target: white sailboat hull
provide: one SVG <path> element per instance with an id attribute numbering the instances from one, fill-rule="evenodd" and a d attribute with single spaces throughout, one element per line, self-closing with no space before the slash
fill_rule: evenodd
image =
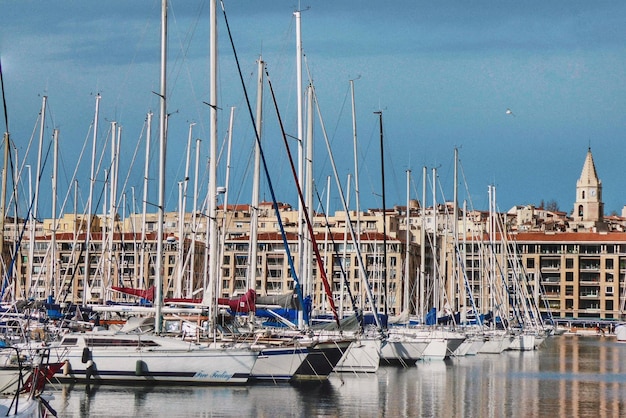
<path id="1" fill-rule="evenodd" d="M 259 353 L 245 347 L 199 345 L 172 338 L 149 335 L 139 335 L 104 333 L 87 333 L 85 334 L 69 334 L 64 337 L 58 348 L 66 360 L 66 367 L 56 375 L 61 381 L 83 381 L 96 383 L 113 383 L 124 382 L 136 384 L 157 384 L 161 383 L 180 384 L 242 384 L 247 382 Z"/>
<path id="2" fill-rule="evenodd" d="M 422 355 L 423 360 L 444 360 L 447 355 L 448 351 L 448 344 L 446 339 L 438 338 L 431 338 L 427 346 Z"/>
<path id="3" fill-rule="evenodd" d="M 290 380 L 308 355 L 308 351 L 306 347 L 269 347 L 262 348 L 251 372 L 251 378 L 258 380 L 285 381 Z"/>
<path id="4" fill-rule="evenodd" d="M 425 350 L 429 342 L 422 339 L 417 339 L 414 337 L 391 334 L 382 347 L 380 357 L 382 361 L 389 364 L 392 363 L 399 363 L 403 365 L 416 363 L 421 358 Z"/>
<path id="5" fill-rule="evenodd" d="M 509 346 L 509 350 L 526 351 L 531 351 L 535 349 L 535 335 L 531 334 L 521 334 L 515 336 L 511 342 Z"/>
<path id="6" fill-rule="evenodd" d="M 374 373 L 379 369 L 382 342 L 380 338 L 360 338 L 352 342 L 337 365 L 334 370 L 337 372 L 351 372 Z"/>
<path id="7" fill-rule="evenodd" d="M 485 354 L 497 354 L 501 353 L 506 350 L 510 347 L 512 341 L 512 337 L 505 333 L 493 333 L 489 334 L 486 334 L 484 343 L 479 352 Z"/>

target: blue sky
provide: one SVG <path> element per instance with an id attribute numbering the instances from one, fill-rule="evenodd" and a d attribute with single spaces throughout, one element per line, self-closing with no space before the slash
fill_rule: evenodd
<path id="1" fill-rule="evenodd" d="M 343 185 L 353 168 L 349 80 L 355 79 L 361 207 L 381 207 L 380 153 L 377 111 L 383 111 L 387 206 L 406 204 L 405 170 L 412 169 L 411 197 L 421 199 L 422 167 L 438 168 L 440 187 L 437 200 L 452 200 L 453 151 L 458 146 L 461 162 L 460 199 L 468 199 L 476 209 L 487 209 L 487 185 L 496 185 L 499 210 L 508 210 L 511 206 L 556 200 L 561 210 L 571 212 L 587 148 L 591 147 L 602 182 L 606 213 L 622 211 L 626 178 L 623 168 L 626 125 L 626 3 L 577 1 L 478 1 L 466 2 L 398 1 L 386 3 L 367 1 L 267 2 L 244 0 L 224 2 L 250 98 L 254 107 L 256 60 L 263 54 L 288 135 L 296 135 L 295 23 L 292 11 L 301 6 L 303 47 Z M 60 198 L 66 195 L 74 168 L 79 163 L 79 206 L 86 202 L 91 153 L 90 126 L 94 113 L 95 93 L 102 94 L 99 134 L 103 148 L 110 120 L 123 125 L 121 176 L 130 202 L 131 186 L 140 197 L 143 178 L 143 125 L 147 111 L 155 112 L 153 147 L 156 151 L 159 71 L 160 1 L 54 2 L 4 0 L 0 5 L 0 48 L 11 136 L 20 156 L 35 168 L 37 152 L 26 153 L 44 94 L 49 98 L 45 142 L 50 142 L 53 128 L 60 129 Z M 194 138 L 202 138 L 201 155 L 206 163 L 209 136 L 208 107 L 202 103 L 209 100 L 208 1 L 171 1 L 169 27 L 168 91 L 170 119 L 168 153 L 167 209 L 178 207 L 177 182 L 184 178 L 185 149 L 190 122 L 194 124 Z M 219 20 L 219 128 L 220 148 L 226 135 L 230 106 L 236 106 L 229 201 L 236 204 L 250 202 L 252 131 L 221 11 Z M 263 141 L 278 199 L 295 205 L 297 201 L 278 127 L 276 115 L 266 86 Z M 332 175 L 319 123 L 316 119 L 315 182 L 323 195 L 327 176 Z M 331 191 L 331 211 L 340 209 L 333 179 Z M 51 167 L 49 163 L 41 178 L 49 191 Z M 41 201 L 40 211 L 50 213 L 50 198 Z M 224 182 L 225 150 L 220 165 L 220 182 Z M 152 156 L 151 177 L 156 179 L 156 156 Z M 150 199 L 156 202 L 156 185 L 152 185 Z M 269 199 L 265 180 L 261 197 Z"/>

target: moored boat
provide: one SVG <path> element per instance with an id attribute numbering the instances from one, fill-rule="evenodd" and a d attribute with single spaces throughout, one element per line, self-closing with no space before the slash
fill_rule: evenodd
<path id="1" fill-rule="evenodd" d="M 88 333 L 67 333 L 56 347 L 66 360 L 63 369 L 55 376 L 62 382 L 108 383 L 157 384 L 163 383 L 172 384 L 217 385 L 243 384 L 247 382 L 259 353 L 251 349 L 249 345 L 241 345 L 221 343 L 196 343 L 149 333 L 128 333 L 96 330 Z"/>

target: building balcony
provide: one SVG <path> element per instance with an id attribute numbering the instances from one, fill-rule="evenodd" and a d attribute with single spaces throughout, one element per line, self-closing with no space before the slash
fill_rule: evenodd
<path id="1" fill-rule="evenodd" d="M 600 284 L 600 280 L 598 279 L 582 278 L 579 280 L 579 284 L 582 285 L 595 286 L 599 286 Z"/>

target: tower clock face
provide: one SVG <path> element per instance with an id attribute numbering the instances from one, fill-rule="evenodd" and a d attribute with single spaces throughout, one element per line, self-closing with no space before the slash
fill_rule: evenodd
<path id="1" fill-rule="evenodd" d="M 591 197 L 595 197 L 596 195 L 596 191 L 595 189 L 591 189 L 590 192 Z"/>

